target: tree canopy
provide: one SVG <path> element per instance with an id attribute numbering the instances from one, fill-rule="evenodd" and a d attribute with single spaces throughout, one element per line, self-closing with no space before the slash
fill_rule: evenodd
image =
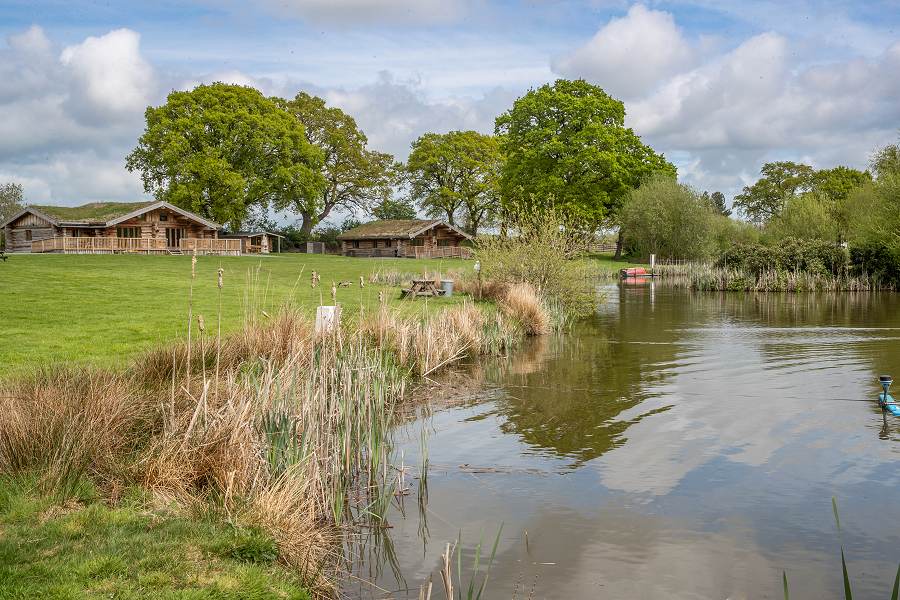
<path id="1" fill-rule="evenodd" d="M 325 183 L 320 171 L 323 160 L 322 153 L 307 140 L 302 124 L 257 90 L 243 86 L 215 83 L 198 86 L 191 91 L 171 91 L 164 105 L 146 109 L 146 128 L 136 147 L 127 157 L 126 166 L 131 171 L 139 171 L 146 191 L 156 197 L 236 228 L 243 222 L 252 207 L 283 206 L 293 199 L 319 196 Z"/>
<path id="2" fill-rule="evenodd" d="M 630 253 L 640 256 L 646 256 L 652 253 L 662 258 L 700 258 L 712 251 L 712 218 L 724 218 L 715 215 L 709 202 L 688 186 L 679 183 L 673 178 L 665 174 L 657 174 L 628 194 L 621 208 L 621 223 L 625 245 Z"/>
<path id="3" fill-rule="evenodd" d="M 473 131 L 452 131 L 446 134 L 426 133 L 413 142 L 411 152 L 407 161 L 406 170 L 411 198 L 418 202 L 421 209 L 431 216 L 445 217 L 450 224 L 455 224 L 461 212 L 466 229 L 476 235 L 479 228 L 495 211 L 499 203 L 498 188 L 498 179 L 502 162 L 499 143 L 496 138 Z"/>
<path id="4" fill-rule="evenodd" d="M 417 215 L 415 209 L 411 203 L 400 199 L 386 198 L 372 209 L 372 214 L 376 219 L 389 220 L 396 220 L 415 219 Z"/>
<path id="5" fill-rule="evenodd" d="M 336 107 L 328 107 L 323 99 L 301 91 L 293 100 L 279 102 L 304 128 L 307 140 L 322 151 L 324 158 L 321 168 L 321 175 L 325 182 L 317 194 L 303 195 L 282 198 L 275 206 L 279 209 L 290 209 L 301 215 L 301 231 L 307 236 L 314 226 L 327 217 L 337 207 L 353 212 L 359 210 L 369 213 L 377 203 L 389 197 L 397 178 L 397 172 L 393 157 L 389 154 L 367 149 L 368 140 L 353 118 Z"/>
<path id="6" fill-rule="evenodd" d="M 811 189 L 814 181 L 814 170 L 812 166 L 787 161 L 766 163 L 762 166 L 760 179 L 750 186 L 745 186 L 740 194 L 735 197 L 734 204 L 748 219 L 757 223 L 763 223 L 780 214 L 789 200 Z"/>
<path id="7" fill-rule="evenodd" d="M 4 221 L 23 209 L 24 195 L 22 185 L 17 183 L 4 183 L 0 185 L 0 222 Z"/>
<path id="8" fill-rule="evenodd" d="M 624 104 L 597 87 L 582 80 L 558 80 L 552 85 L 547 84 L 531 91 L 515 101 L 511 109 L 497 118 L 495 125 L 505 160 L 500 181 L 504 206 L 513 211 L 528 211 L 547 203 L 567 218 L 599 225 L 614 215 L 627 193 L 655 172 L 675 177 L 675 167 L 641 140 L 631 129 L 624 126 L 625 112 Z"/>

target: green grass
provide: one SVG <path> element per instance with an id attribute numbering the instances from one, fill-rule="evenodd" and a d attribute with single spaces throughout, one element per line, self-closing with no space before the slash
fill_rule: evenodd
<path id="1" fill-rule="evenodd" d="M 137 494 L 112 507 L 89 498 L 60 507 L 50 499 L 40 498 L 21 480 L 0 479 L 0 600 L 34 598 L 50 600 L 115 598 L 120 599 L 150 598 L 196 600 L 211 599 L 309 599 L 307 591 L 272 560 L 274 556 L 258 533 L 241 531 L 203 519 L 186 519 L 146 510 Z"/>
<path id="2" fill-rule="evenodd" d="M 596 267 L 602 274 L 618 276 L 619 271 L 624 268 L 636 267 L 641 266 L 647 267 L 648 265 L 644 263 L 639 263 L 631 262 L 625 259 L 619 260 L 613 260 L 613 253 L 599 253 L 592 254 L 588 257 Z"/>
<path id="3" fill-rule="evenodd" d="M 63 362 L 122 367 L 143 349 L 186 335 L 191 265 L 190 256 L 100 255 L 12 255 L 8 261 L 0 264 L 0 320 L 4 324 L 3 342 L 0 346 L 0 377 L 42 364 Z M 238 330 L 244 318 L 247 292 L 261 309 L 271 311 L 288 300 L 312 313 L 321 301 L 329 305 L 331 281 L 352 281 L 352 287 L 338 289 L 337 298 L 347 316 L 356 313 L 361 306 L 377 306 L 379 290 L 384 290 L 391 304 L 406 310 L 419 310 L 424 303 L 399 300 L 399 289 L 368 285 L 360 290 L 358 279 L 380 269 L 415 272 L 471 268 L 471 262 L 458 260 L 371 259 L 299 254 L 286 254 L 261 257 L 198 257 L 193 315 L 204 315 L 208 333 L 215 331 L 218 309 L 217 268 L 225 268 L 225 283 L 222 295 L 222 332 Z M 429 300 L 430 307 L 462 302 L 459 297 Z M 321 287 L 311 290 L 309 277 L 314 269 L 321 274 Z"/>

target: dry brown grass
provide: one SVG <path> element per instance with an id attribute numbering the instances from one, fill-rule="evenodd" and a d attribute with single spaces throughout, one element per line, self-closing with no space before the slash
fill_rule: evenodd
<path id="1" fill-rule="evenodd" d="M 522 282 L 510 285 L 499 301 L 500 309 L 507 315 L 518 320 L 527 335 L 544 335 L 551 332 L 551 318 L 538 292 L 531 284 Z"/>

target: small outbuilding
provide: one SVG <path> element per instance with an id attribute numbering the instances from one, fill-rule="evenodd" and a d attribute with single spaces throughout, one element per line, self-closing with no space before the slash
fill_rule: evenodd
<path id="1" fill-rule="evenodd" d="M 470 248 L 463 244 L 472 237 L 454 226 L 440 220 L 379 220 L 364 224 L 344 232 L 338 236 L 343 256 L 370 257 L 445 258 L 467 258 L 470 254 Z"/>
<path id="2" fill-rule="evenodd" d="M 220 238 L 225 239 L 233 239 L 240 240 L 242 254 L 267 254 L 271 252 L 281 252 L 281 241 L 284 236 L 266 231 L 239 231 L 237 232 L 220 234 Z"/>

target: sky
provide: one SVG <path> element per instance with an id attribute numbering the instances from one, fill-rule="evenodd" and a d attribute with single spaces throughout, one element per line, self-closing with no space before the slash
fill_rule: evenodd
<path id="1" fill-rule="evenodd" d="M 352 115 L 369 138 L 370 146 L 405 160 L 411 142 L 423 133 L 472 129 L 490 134 L 496 117 L 530 89 L 560 78 L 585 78 L 626 103 L 626 124 L 678 167 L 680 180 L 702 190 L 722 190 L 729 199 L 757 178 L 760 166 L 770 160 L 794 160 L 822 168 L 843 165 L 864 169 L 873 149 L 897 141 L 900 130 L 900 1 L 703 0 L 624 2 L 616 0 L 265 0 L 158 0 L 151 2 L 64 0 L 4 0 L 0 5 L 0 182 L 21 182 L 28 202 L 68 205 L 107 200 L 142 200 L 145 196 L 138 174 L 127 172 L 123 162 L 143 130 L 145 107 L 164 103 L 167 93 L 214 81 L 251 85 L 270 95 L 290 97 L 302 90 L 318 95 Z"/>

